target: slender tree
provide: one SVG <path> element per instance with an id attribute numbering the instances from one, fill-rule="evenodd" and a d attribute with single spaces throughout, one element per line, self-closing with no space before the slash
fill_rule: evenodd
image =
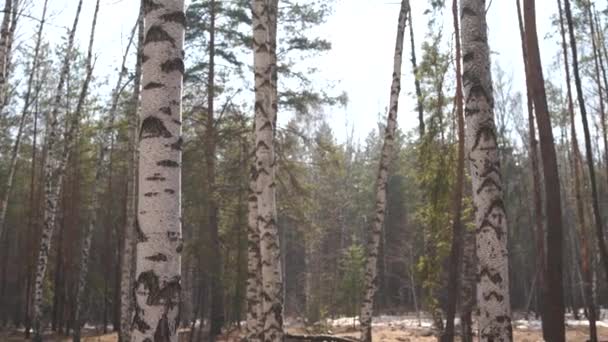
<path id="1" fill-rule="evenodd" d="M 410 11 L 408 16 L 411 56 L 410 60 L 412 65 L 412 73 L 413 71 L 415 89 L 417 101 L 417 106 L 419 126 L 419 134 L 422 139 L 425 133 L 424 110 L 424 104 L 422 96 L 422 92 L 421 88 L 420 81 L 418 74 L 418 68 L 416 54 L 416 50 L 414 34 L 413 27 L 412 11 Z"/>
<path id="2" fill-rule="evenodd" d="M 542 303 L 546 290 L 545 284 L 546 272 L 545 237 L 543 226 L 543 218 L 541 188 L 538 155 L 538 142 L 536 138 L 536 126 L 534 122 L 534 97 L 532 93 L 533 90 L 531 77 L 529 69 L 528 56 L 526 44 L 526 35 L 523 23 L 521 7 L 519 0 L 516 0 L 516 4 L 518 13 L 518 19 L 522 49 L 522 53 L 526 83 L 526 94 L 528 117 L 528 135 L 529 145 L 530 165 L 532 177 L 533 195 L 533 209 L 536 238 L 537 260 L 537 269 L 536 274 L 538 291 L 537 296 L 539 304 L 541 317 L 544 317 L 545 307 Z M 545 325 L 544 327 L 543 334 L 546 329 Z"/>
<path id="3" fill-rule="evenodd" d="M 184 69 L 183 50 L 185 18 L 183 0 L 156 0 L 144 2 L 144 26 L 145 34 L 143 50 L 142 78 L 141 119 L 139 138 L 139 174 L 136 261 L 136 270 L 134 286 L 135 306 L 132 335 L 134 341 L 158 340 L 176 342 L 179 319 L 179 309 L 181 285 L 180 270 L 182 246 L 181 225 L 181 92 Z"/>
<path id="4" fill-rule="evenodd" d="M 508 267 L 507 234 L 507 223 L 504 206 L 493 109 L 494 105 L 486 17 L 486 0 L 462 0 L 461 7 L 463 70 L 463 84 L 465 97 L 466 140 L 473 190 L 473 201 L 475 209 L 476 245 L 478 261 L 477 274 L 477 297 L 479 312 L 479 336 L 481 341 L 512 341 L 512 335 Z"/>
<path id="5" fill-rule="evenodd" d="M 137 24 L 138 36 L 133 92 L 130 103 L 128 115 L 129 131 L 129 144 L 126 207 L 126 221 L 124 229 L 124 236 L 121 273 L 121 302 L 119 342 L 129 342 L 131 339 L 131 323 L 133 303 L 132 287 L 133 281 L 135 237 L 136 230 L 137 182 L 137 171 L 138 155 L 137 150 L 138 134 L 138 110 L 140 103 L 141 80 L 143 55 L 144 33 L 144 24 L 143 1 L 140 5 L 140 11 Z"/>
<path id="6" fill-rule="evenodd" d="M 525 26 L 526 46 L 528 57 L 527 67 L 529 75 L 529 85 L 532 89 L 533 100 L 540 141 L 540 147 L 545 185 L 545 210 L 547 214 L 547 246 L 545 283 L 552 286 L 546 286 L 542 304 L 544 308 L 543 325 L 543 334 L 546 340 L 553 341 L 564 341 L 565 337 L 563 290 L 562 275 L 562 250 L 563 230 L 560 186 L 557 161 L 550 118 L 545 91 L 545 87 L 536 29 L 535 1 L 531 0 L 524 3 L 523 14 Z"/>
<path id="7" fill-rule="evenodd" d="M 257 208 L 256 173 L 255 159 L 250 166 L 248 197 L 247 235 L 248 239 L 247 250 L 248 255 L 247 260 L 248 269 L 246 290 L 247 310 L 247 321 L 246 340 L 252 342 L 258 342 L 262 340 L 263 323 L 262 318 L 262 306 L 261 287 L 262 283 L 261 274 L 260 243 L 260 235 L 257 220 L 258 213 Z"/>
<path id="8" fill-rule="evenodd" d="M 386 208 L 388 175 L 390 163 L 392 157 L 397 123 L 398 103 L 401 86 L 401 71 L 405 28 L 410 10 L 409 1 L 402 0 L 399 14 L 394 55 L 392 80 L 390 96 L 390 104 L 384 136 L 384 142 L 382 147 L 376 183 L 375 216 L 369 233 L 368 256 L 365 268 L 365 276 L 363 288 L 363 296 L 361 306 L 360 324 L 361 340 L 367 342 L 372 342 L 372 321 L 374 298 L 377 287 L 377 268 L 379 248 Z"/>
<path id="9" fill-rule="evenodd" d="M 11 22 L 13 18 L 13 11 L 17 11 L 13 8 L 13 4 L 19 0 L 6 0 L 4 6 L 2 23 L 0 25 L 0 94 L 4 95 L 8 76 L 8 66 L 10 58 L 10 41 L 12 40 L 11 33 Z M 0 112 L 2 111 L 5 105 L 4 97 L 2 99 L 0 106 Z"/>
<path id="10" fill-rule="evenodd" d="M 600 254 L 600 258 L 603 265 L 606 277 L 608 278 L 608 250 L 607 250 L 602 226 L 603 226 L 600 210 L 593 154 L 591 143 L 591 137 L 589 127 L 585 102 L 579 69 L 576 37 L 569 0 L 564 0 L 565 14 L 566 20 L 568 27 L 572 57 L 573 71 L 579 106 L 583 127 L 587 165 L 589 173 L 592 201 L 593 213 L 595 224 L 596 238 Z"/>
<path id="11" fill-rule="evenodd" d="M 208 50 L 209 52 L 207 88 L 207 114 L 205 122 L 205 158 L 207 175 L 206 188 L 205 190 L 207 203 L 206 207 L 208 211 L 208 225 L 211 242 L 211 253 L 214 261 L 211 265 L 210 308 L 211 312 L 210 323 L 210 335 L 212 339 L 219 335 L 224 322 L 224 298 L 223 289 L 221 281 L 222 277 L 222 256 L 220 251 L 219 230 L 219 209 L 217 201 L 218 194 L 216 192 L 216 164 L 217 138 L 215 112 L 215 57 L 216 9 L 219 4 L 214 0 L 210 0 L 209 4 L 210 8 L 209 15 L 209 41 Z"/>
<path id="12" fill-rule="evenodd" d="M 28 77 L 27 85 L 20 119 L 17 133 L 11 153 L 8 174 L 6 178 L 3 197 L 0 203 L 0 241 L 2 240 L 8 206 L 10 199 L 10 194 L 13 184 L 14 177 L 16 172 L 18 157 L 21 146 L 21 141 L 27 118 L 29 114 L 31 105 L 38 95 L 39 87 L 34 88 L 34 79 L 39 66 L 39 58 L 42 39 L 42 34 L 46 16 L 46 5 L 48 0 L 45 0 L 42 16 L 38 29 L 30 73 Z M 0 36 L 0 50 L 2 44 Z M 9 0 L 6 3 L 10 3 L 13 1 Z"/>
<path id="13" fill-rule="evenodd" d="M 459 21 L 458 0 L 453 0 L 452 5 L 453 22 L 455 35 L 455 53 L 456 75 L 456 94 L 455 99 L 458 133 L 458 155 L 456 175 L 456 181 L 454 184 L 452 210 L 452 236 L 450 256 L 450 261 L 448 285 L 448 294 L 446 316 L 446 326 L 441 340 L 445 342 L 450 342 L 454 340 L 454 321 L 456 310 L 457 299 L 459 292 L 459 278 L 462 261 L 461 257 L 463 250 L 463 227 L 461 218 L 464 176 L 464 165 L 465 135 L 462 86 L 460 30 L 459 25 Z"/>
<path id="14" fill-rule="evenodd" d="M 38 341 L 42 340 L 41 332 L 42 328 L 41 324 L 42 294 L 44 281 L 55 223 L 56 212 L 59 195 L 59 190 L 61 187 L 61 179 L 59 170 L 55 168 L 55 164 L 59 162 L 56 153 L 56 147 L 58 131 L 58 116 L 64 91 L 65 84 L 69 74 L 70 64 L 73 51 L 75 33 L 78 23 L 83 0 L 79 0 L 77 9 L 74 21 L 68 37 L 68 42 L 64 58 L 62 65 L 49 119 L 46 143 L 47 155 L 43 165 L 44 173 L 44 213 L 42 234 L 39 249 L 34 287 L 33 322 L 34 333 L 33 340 Z"/>
<path id="15" fill-rule="evenodd" d="M 584 173 L 583 171 L 582 158 L 578 142 L 575 123 L 574 104 L 571 87 L 571 81 L 569 60 L 564 22 L 562 5 L 561 0 L 558 0 L 558 4 L 560 25 L 560 31 L 562 42 L 562 48 L 564 68 L 565 72 L 568 103 L 568 109 L 570 124 L 570 133 L 573 157 L 572 162 L 572 167 L 574 175 L 574 193 L 576 206 L 577 220 L 577 224 L 579 232 L 580 254 L 580 267 L 582 275 L 583 289 L 583 297 L 585 301 L 587 309 L 587 317 L 589 321 L 590 341 L 597 341 L 596 312 L 595 303 L 592 286 L 592 276 L 590 268 L 591 260 L 591 256 L 589 250 L 588 234 L 583 197 L 581 181 Z"/>

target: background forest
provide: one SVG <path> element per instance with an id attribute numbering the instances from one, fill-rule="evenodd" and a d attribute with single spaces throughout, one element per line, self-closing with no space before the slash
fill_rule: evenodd
<path id="1" fill-rule="evenodd" d="M 80 320 L 107 333 L 121 326 L 121 279 L 124 268 L 125 233 L 133 221 L 133 176 L 139 83 L 137 50 L 143 35 L 135 16 L 122 63 L 109 73 L 97 71 L 94 51 L 104 46 L 75 44 L 68 31 L 61 40 L 48 38 L 47 28 L 64 24 L 45 20 L 46 1 L 5 0 L 0 39 L 0 50 L 5 52 L 0 80 L 0 253 L 0 330 L 31 329 L 33 292 L 43 226 L 50 136 L 55 136 L 55 178 L 60 176 L 55 226 L 42 289 L 42 321 L 59 334 L 69 335 Z M 278 124 L 275 132 L 277 225 L 280 244 L 286 322 L 304 322 L 325 333 L 325 319 L 359 316 L 364 291 L 367 242 L 375 213 L 376 181 L 386 126 L 385 112 L 367 114 L 378 119 L 362 140 L 349 125 L 344 139 L 328 113 L 348 110 L 349 94 L 330 81 L 320 82 L 322 72 L 309 62 L 315 55 L 332 53 L 332 45 L 319 28 L 333 15 L 334 1 L 308 0 L 280 0 L 277 15 Z M 549 231 L 546 188 L 556 189 L 561 196 L 561 240 L 563 299 L 567 312 L 582 320 L 591 295 L 598 309 L 608 304 L 606 277 L 595 231 L 596 211 L 604 231 L 608 220 L 608 158 L 605 110 L 608 100 L 607 10 L 588 1 L 577 0 L 570 3 L 582 88 L 589 120 L 591 149 L 586 156 L 582 136 L 576 138 L 572 131 L 582 132 L 577 113 L 574 127 L 572 118 L 580 101 L 565 79 L 563 50 L 556 49 L 556 55 L 543 54 L 546 96 L 553 132 L 559 183 L 548 183 L 542 170 L 536 138 L 530 139 L 527 94 L 519 89 L 509 68 L 492 63 L 495 125 L 508 230 L 509 289 L 511 309 L 519 314 L 539 315 L 543 309 L 539 261 L 553 240 L 545 238 L 542 227 Z M 247 229 L 251 164 L 254 158 L 251 9 L 249 0 L 192 0 L 186 8 L 185 65 L 183 93 L 182 196 L 182 295 L 180 323 L 185 328 L 201 320 L 198 339 L 237 327 L 245 321 L 248 244 Z M 454 195 L 458 161 L 458 134 L 455 49 L 449 2 L 428 1 L 424 16 L 408 15 L 403 56 L 401 115 L 416 121 L 414 128 L 397 128 L 388 171 L 386 209 L 380 240 L 374 314 L 413 314 L 432 319 L 437 330 L 442 331 L 447 310 Z M 473 312 L 472 287 L 475 281 L 475 231 L 471 179 L 466 167 L 462 204 L 463 248 L 459 312 Z M 566 18 L 552 17 L 552 36 L 541 37 L 561 47 Z M 79 285 L 82 265 L 89 263 L 83 289 Z M 425 35 L 415 36 L 412 22 L 425 27 Z M 588 163 L 595 169 L 595 185 L 591 185 Z M 545 5 L 555 7 L 552 1 L 539 1 L 537 9 Z M 587 273 L 591 279 L 591 293 L 585 287 Z M 112 23 L 98 23 L 97 31 Z M 88 242 L 91 252 L 81 253 Z M 37 30 L 20 30 L 34 24 Z"/>

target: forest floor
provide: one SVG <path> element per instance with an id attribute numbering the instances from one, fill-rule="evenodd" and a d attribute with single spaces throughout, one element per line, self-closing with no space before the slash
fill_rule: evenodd
<path id="1" fill-rule="evenodd" d="M 416 341 L 425 342 L 437 341 L 437 337 L 433 336 L 430 326 L 430 320 L 423 318 L 419 323 L 416 316 L 383 316 L 375 317 L 373 331 L 374 341 L 383 342 L 412 342 Z M 345 337 L 355 337 L 359 335 L 357 328 L 353 326 L 353 318 L 344 318 L 333 320 L 328 320 L 324 326 L 315 326 L 313 330 L 305 328 L 302 324 L 286 321 L 287 329 L 291 334 L 312 334 L 316 332 Z M 514 341 L 529 342 L 543 341 L 540 324 L 538 320 L 529 320 L 519 319 L 514 321 Z M 582 342 L 587 341 L 588 331 L 587 321 L 566 318 L 567 332 L 566 340 L 570 342 Z M 117 342 L 117 334 L 97 334 L 94 329 L 85 329 L 83 341 L 90 342 Z M 25 341 L 23 331 L 10 333 L 0 333 L 0 341 L 12 342 Z M 236 328 L 219 338 L 218 342 L 236 342 L 241 340 L 241 334 Z M 598 322 L 598 333 L 600 341 L 608 341 L 608 318 Z M 69 337 L 53 335 L 46 335 L 43 341 L 54 342 L 63 342 L 72 341 Z M 189 331 L 183 328 L 180 332 L 180 341 L 185 342 L 189 341 Z"/>

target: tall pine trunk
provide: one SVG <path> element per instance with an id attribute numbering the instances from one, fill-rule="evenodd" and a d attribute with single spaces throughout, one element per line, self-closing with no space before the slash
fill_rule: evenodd
<path id="1" fill-rule="evenodd" d="M 64 92 L 65 83 L 69 75 L 70 64 L 73 54 L 74 38 L 83 1 L 79 0 L 76 15 L 71 29 L 69 34 L 67 47 L 62 65 L 49 119 L 46 141 L 47 156 L 44 162 L 44 213 L 42 234 L 39 249 L 34 287 L 33 322 L 34 334 L 33 339 L 36 341 L 42 341 L 41 331 L 42 329 L 41 322 L 43 286 L 48 260 L 49 252 L 51 248 L 51 241 L 56 222 L 55 222 L 57 206 L 59 198 L 59 191 L 61 187 L 62 171 L 55 165 L 59 163 L 56 148 L 58 132 L 58 116 Z M 66 148 L 70 148 L 69 147 L 66 141 Z"/>
<path id="2" fill-rule="evenodd" d="M 526 83 L 526 93 L 528 117 L 529 149 L 531 168 L 533 192 L 533 211 L 535 228 L 536 246 L 536 259 L 537 269 L 535 277 L 539 280 L 536 282 L 538 290 L 537 295 L 538 302 L 540 303 L 540 311 L 541 317 L 545 317 L 545 306 L 542 304 L 545 296 L 546 288 L 545 284 L 546 270 L 545 239 L 545 235 L 543 225 L 543 218 L 540 176 L 540 168 L 538 158 L 538 151 L 536 135 L 536 126 L 534 122 L 534 96 L 532 92 L 532 82 L 529 67 L 525 31 L 522 18 L 520 2 L 517 0 L 517 11 L 522 48 L 522 53 Z"/>
<path id="3" fill-rule="evenodd" d="M 602 219 L 600 210 L 593 154 L 591 143 L 591 138 L 582 86 L 579 69 L 578 60 L 578 53 L 570 4 L 570 0 L 565 0 L 564 5 L 570 40 L 570 44 L 572 55 L 573 71 L 577 94 L 579 106 L 583 127 L 587 165 L 589 173 L 594 221 L 595 221 L 596 235 L 600 257 L 602 263 L 604 268 L 605 275 L 608 279 L 608 251 L 605 243 Z"/>
<path id="4" fill-rule="evenodd" d="M 586 303 L 587 317 L 589 321 L 590 341 L 597 341 L 596 314 L 594 299 L 592 291 L 592 277 L 590 269 L 591 257 L 589 251 L 588 235 L 585 212 L 581 187 L 581 181 L 584 174 L 583 170 L 581 153 L 580 153 L 575 124 L 574 104 L 571 87 L 571 81 L 569 59 L 567 49 L 567 45 L 562 6 L 561 0 L 558 0 L 561 41 L 566 82 L 568 106 L 572 152 L 573 156 L 571 165 L 574 175 L 574 191 L 577 219 L 577 224 L 579 232 L 580 256 L 580 265 L 583 293 L 583 301 Z"/>
<path id="5" fill-rule="evenodd" d="M 121 271 L 121 280 L 120 287 L 121 297 L 119 342 L 130 342 L 131 338 L 131 328 L 133 301 L 132 285 L 133 281 L 135 237 L 136 230 L 137 182 L 137 167 L 138 159 L 137 144 L 138 122 L 138 111 L 140 98 L 144 35 L 144 23 L 143 2 L 140 6 L 140 11 L 137 26 L 138 34 L 138 38 L 135 70 L 133 92 L 128 114 L 129 132 L 129 148 L 126 205 L 126 223 L 124 229 L 123 253 Z"/>
<path id="6" fill-rule="evenodd" d="M 209 4 L 210 8 L 209 21 L 209 68 L 207 84 L 207 104 L 208 104 L 206 121 L 205 148 L 205 159 L 207 170 L 206 206 L 208 211 L 208 225 L 210 237 L 212 262 L 210 278 L 211 284 L 210 288 L 211 292 L 210 323 L 210 339 L 215 341 L 215 337 L 221 334 L 221 330 L 224 323 L 224 298 L 222 280 L 222 261 L 220 248 L 219 227 L 219 220 L 218 195 L 216 191 L 216 164 L 215 162 L 217 146 L 217 136 L 216 125 L 214 116 L 215 90 L 215 35 L 216 9 L 217 5 L 215 0 L 210 0 Z"/>
<path id="7" fill-rule="evenodd" d="M 401 88 L 401 74 L 405 27 L 410 9 L 408 0 L 402 0 L 399 14 L 394 55 L 392 80 L 390 96 L 390 102 L 388 115 L 376 182 L 375 214 L 369 234 L 367 257 L 364 276 L 363 295 L 361 306 L 360 324 L 361 340 L 367 342 L 372 342 L 372 325 L 373 307 L 377 284 L 377 264 L 380 241 L 387 203 L 387 185 L 389 168 L 392 157 L 397 121 L 399 95 Z"/>
<path id="8" fill-rule="evenodd" d="M 185 19 L 183 0 L 156 0 L 144 2 L 144 20 L 145 32 L 142 71 L 141 123 L 139 137 L 139 173 L 136 260 L 136 272 L 134 285 L 135 301 L 135 311 L 133 321 L 132 340 L 137 341 L 155 340 L 176 342 L 178 338 L 179 311 L 181 284 L 181 254 L 183 245 L 181 227 L 181 151 L 182 147 L 181 126 L 181 93 L 184 69 L 183 54 Z"/>
<path id="9" fill-rule="evenodd" d="M 454 321 L 456 310 L 457 300 L 459 292 L 459 277 L 462 263 L 463 241 L 463 227 L 461 218 L 464 177 L 464 153 L 465 147 L 463 101 L 461 71 L 461 50 L 459 21 L 458 0 L 453 0 L 452 5 L 452 9 L 455 38 L 456 89 L 456 94 L 455 99 L 458 133 L 458 154 L 456 176 L 456 181 L 454 184 L 452 210 L 452 240 L 451 245 L 448 287 L 448 295 L 446 315 L 446 327 L 441 341 L 448 342 L 454 341 Z"/>
<path id="10" fill-rule="evenodd" d="M 526 50 L 528 54 L 528 60 L 527 67 L 530 78 L 528 84 L 531 86 L 540 141 L 540 147 L 545 185 L 545 211 L 547 215 L 547 230 L 546 234 L 547 240 L 545 284 L 552 284 L 546 287 L 542 302 L 543 310 L 543 335 L 546 340 L 553 341 L 564 341 L 565 337 L 563 290 L 562 250 L 563 230 L 560 186 L 557 160 L 552 129 L 545 91 L 544 80 L 536 30 L 535 0 L 529 0 L 524 3 L 524 16 L 526 43 Z"/>
<path id="11" fill-rule="evenodd" d="M 475 210 L 476 245 L 478 261 L 477 274 L 477 299 L 479 311 L 479 341 L 511 341 L 513 337 L 512 333 L 508 269 L 507 232 L 507 223 L 504 206 L 494 116 L 493 88 L 490 67 L 490 53 L 488 44 L 485 0 L 462 0 L 461 7 L 463 70 L 463 82 L 465 98 L 466 143 L 472 181 L 473 199 Z"/>

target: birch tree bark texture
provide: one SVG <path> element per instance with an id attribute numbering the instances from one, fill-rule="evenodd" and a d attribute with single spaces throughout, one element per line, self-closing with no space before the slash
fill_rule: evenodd
<path id="1" fill-rule="evenodd" d="M 275 185 L 275 161 L 274 136 L 277 108 L 273 106 L 272 67 L 273 59 L 272 55 L 271 30 L 273 25 L 270 14 L 273 10 L 274 1 L 260 0 L 253 0 L 252 5 L 255 88 L 255 140 L 257 221 L 260 237 L 260 251 L 262 282 L 262 298 L 263 342 L 283 341 L 283 290 L 280 245 L 276 220 Z"/>
<path id="2" fill-rule="evenodd" d="M 398 103 L 401 86 L 401 75 L 403 44 L 407 17 L 410 9 L 408 0 L 402 0 L 398 21 L 398 25 L 394 55 L 394 60 L 391 90 L 390 95 L 390 104 L 385 133 L 376 183 L 375 217 L 372 223 L 368 247 L 368 255 L 365 272 L 363 300 L 361 306 L 360 323 L 361 341 L 372 342 L 372 329 L 373 301 L 377 286 L 377 260 L 383 223 L 385 217 L 387 190 L 388 170 L 392 154 L 397 123 Z"/>
<path id="3" fill-rule="evenodd" d="M 183 0 L 145 0 L 144 5 L 144 28 L 145 32 L 142 69 L 141 120 L 139 136 L 139 166 L 136 258 L 136 272 L 133 286 L 135 303 L 132 331 L 132 341 L 178 341 L 179 310 L 181 283 L 181 254 L 183 243 L 181 233 L 181 98 L 184 67 L 183 50 L 185 20 Z"/>
<path id="4" fill-rule="evenodd" d="M 478 260 L 477 273 L 477 299 L 479 311 L 478 324 L 480 341 L 512 341 L 511 315 L 509 295 L 507 244 L 507 223 L 504 206 L 493 110 L 494 105 L 485 9 L 486 0 L 462 0 L 460 13 L 462 26 L 461 36 L 463 52 L 463 83 L 465 98 L 466 144 L 473 190 L 473 202 L 475 210 L 476 248 Z"/>

